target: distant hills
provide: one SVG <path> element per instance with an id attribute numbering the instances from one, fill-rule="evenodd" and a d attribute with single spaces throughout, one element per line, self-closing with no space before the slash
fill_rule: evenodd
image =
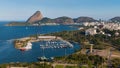
<path id="1" fill-rule="evenodd" d="M 37 11 L 29 18 L 28 19 L 26 22 L 11 22 L 8 24 L 6 25 L 9 26 L 22 26 L 27 25 L 40 24 L 52 23 L 63 24 L 70 24 L 77 23 L 90 22 L 96 22 L 99 20 L 94 19 L 91 17 L 85 17 L 71 18 L 66 16 L 60 17 L 53 19 L 45 17 L 43 17 L 42 13 L 39 11 Z M 111 19 L 110 20 L 110 21 L 114 22 L 118 21 L 116 22 L 120 22 L 120 17 L 115 17 Z"/>
<path id="2" fill-rule="evenodd" d="M 111 18 L 110 21 L 113 22 L 120 22 L 120 17 L 118 15 L 117 17 Z"/>
<path id="3" fill-rule="evenodd" d="M 27 23 L 52 23 L 65 24 L 77 23 L 86 22 L 93 22 L 98 21 L 90 17 L 79 17 L 75 19 L 73 19 L 69 17 L 66 16 L 60 17 L 53 19 L 45 17 L 43 19 L 42 13 L 39 11 L 35 12 L 26 22 Z"/>
<path id="4" fill-rule="evenodd" d="M 44 23 L 53 23 L 66 24 L 76 23 L 87 22 L 94 22 L 98 21 L 90 17 L 80 17 L 73 19 L 69 17 L 63 16 L 64 17 L 60 17 L 53 19 L 51 19 L 46 17 L 39 21 L 37 22 Z"/>
<path id="5" fill-rule="evenodd" d="M 74 22 L 78 23 L 83 22 L 94 22 L 98 21 L 90 17 L 79 17 L 75 19 L 74 18 Z"/>
<path id="6" fill-rule="evenodd" d="M 54 21 L 54 19 L 49 19 L 51 18 L 44 17 L 44 18 L 36 22 L 45 23 L 53 23 Z"/>

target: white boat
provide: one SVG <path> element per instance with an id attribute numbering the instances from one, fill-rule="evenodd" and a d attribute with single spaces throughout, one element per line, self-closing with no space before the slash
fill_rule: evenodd
<path id="1" fill-rule="evenodd" d="M 24 48 L 26 49 L 28 49 L 26 50 L 32 49 L 32 43 L 30 42 L 28 42 L 26 47 Z"/>
<path id="2" fill-rule="evenodd" d="M 38 60 L 43 61 L 47 61 L 49 59 L 44 56 L 41 57 L 38 57 Z"/>
<path id="3" fill-rule="evenodd" d="M 26 46 L 19 49 L 22 51 L 24 51 L 32 49 L 32 43 L 30 42 L 28 42 Z"/>

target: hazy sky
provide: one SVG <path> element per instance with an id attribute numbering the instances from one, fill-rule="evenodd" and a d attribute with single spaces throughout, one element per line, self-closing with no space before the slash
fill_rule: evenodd
<path id="1" fill-rule="evenodd" d="M 81 16 L 87 16 L 92 17 L 96 19 L 100 18 L 104 19 L 108 19 L 113 17 L 116 16 L 120 16 L 120 0 L 0 0 L 0 20 L 25 20 L 35 12 L 38 10 L 40 10 L 42 13 L 44 17 L 56 18 L 57 17 L 64 16 L 68 16 L 74 18 Z"/>

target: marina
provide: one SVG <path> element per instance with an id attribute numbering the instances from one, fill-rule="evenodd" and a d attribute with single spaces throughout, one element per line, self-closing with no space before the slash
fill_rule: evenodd
<path id="1" fill-rule="evenodd" d="M 34 41 L 32 42 L 31 40 L 32 46 L 33 47 L 26 51 L 21 51 L 15 48 L 13 42 L 14 44 L 14 40 L 27 37 L 28 36 L 29 36 L 33 35 L 37 33 L 38 34 L 46 34 L 50 33 L 59 32 L 67 30 L 68 31 L 77 30 L 77 28 L 67 26 L 63 25 L 58 25 L 60 26 L 56 25 L 58 26 L 43 26 L 39 27 L 35 26 L 37 27 L 33 26 L 28 26 L 26 30 L 26 26 L 14 27 L 16 26 L 12 27 L 8 27 L 2 26 L 0 27 L 1 29 L 0 34 L 1 32 L 0 39 L 0 55 L 3 55 L 1 56 L 0 57 L 0 64 L 14 62 L 35 62 L 40 61 L 37 58 L 43 57 L 43 50 L 40 46 L 40 44 L 44 44 L 44 45 L 46 44 L 41 42 L 43 41 L 36 42 L 38 41 L 34 42 Z M 62 48 L 58 47 L 60 48 L 52 48 L 54 47 L 46 48 L 44 50 L 44 55 L 45 57 L 50 59 L 50 57 L 63 56 L 65 55 L 65 51 L 66 51 L 66 55 L 67 55 L 71 54 L 75 52 L 75 50 L 79 49 L 80 47 L 79 45 L 75 43 L 70 43 L 74 46 L 72 47 Z M 51 43 L 51 47 L 53 43 L 54 40 L 50 41 L 50 40 L 45 41 L 48 43 L 49 46 Z M 54 43 L 56 46 L 59 44 Z M 57 41 L 59 41 L 58 39 Z M 42 36 L 41 37 L 42 39 Z"/>
<path id="2" fill-rule="evenodd" d="M 64 41 L 61 37 L 53 36 L 38 36 L 38 38 L 32 37 L 33 38 L 29 37 L 28 37 L 17 39 L 16 39 L 14 44 L 15 46 L 15 48 L 20 49 L 22 51 L 28 50 L 32 49 L 32 43 L 35 42 L 40 42 L 40 48 L 73 48 L 73 45 L 69 42 L 65 40 Z M 26 43 L 27 41 L 27 45 Z"/>
<path id="3" fill-rule="evenodd" d="M 73 48 L 73 45 L 69 43 L 68 45 L 65 41 L 57 40 L 51 40 L 49 41 L 39 41 L 41 42 L 40 47 L 43 48 L 43 47 L 46 48 Z M 70 45 L 69 46 L 69 44 L 70 44 Z"/>

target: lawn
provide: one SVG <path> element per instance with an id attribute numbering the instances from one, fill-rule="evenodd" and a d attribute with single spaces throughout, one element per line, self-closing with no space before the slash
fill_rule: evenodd
<path id="1" fill-rule="evenodd" d="M 80 68 L 77 66 L 67 66 L 64 68 Z"/>
<path id="2" fill-rule="evenodd" d="M 64 68 L 64 66 L 62 65 L 56 65 L 55 68 Z"/>

